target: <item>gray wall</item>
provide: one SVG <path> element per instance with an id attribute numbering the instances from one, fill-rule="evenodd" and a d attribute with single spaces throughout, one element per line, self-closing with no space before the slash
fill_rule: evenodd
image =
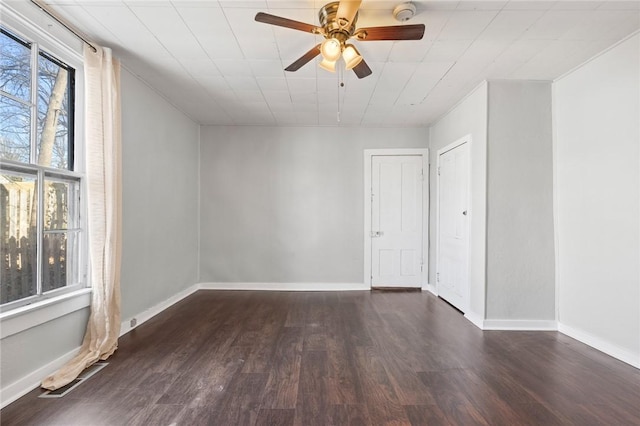
<path id="1" fill-rule="evenodd" d="M 555 156 L 557 215 L 559 314 L 560 329 L 640 367 L 640 66 L 640 35 L 635 35 L 560 80 L 554 84 Z"/>
<path id="2" fill-rule="evenodd" d="M 0 369 L 1 387 L 4 388 L 28 375 L 79 347 L 86 329 L 86 325 L 89 315 L 89 309 L 85 308 L 68 314 L 2 339 L 0 346 Z M 12 395 L 3 395 L 4 400 Z"/>
<path id="3" fill-rule="evenodd" d="M 308 283 L 363 283 L 364 245 L 363 224 L 364 148 L 424 148 L 428 146 L 427 129 L 311 127 L 203 127 L 201 142 L 201 245 L 200 282 Z"/>
<path id="4" fill-rule="evenodd" d="M 526 81 L 490 81 L 488 93 L 487 228 L 487 278 L 486 319 L 555 320 L 555 285 L 553 215 L 552 125 L 551 112 L 551 83 Z"/>
<path id="5" fill-rule="evenodd" d="M 198 236 L 198 169 L 199 127 L 134 76 L 126 71 L 122 74 L 123 184 L 123 252 L 121 280 L 122 286 L 122 316 L 123 320 L 139 313 L 169 298 L 197 282 Z"/>
<path id="6" fill-rule="evenodd" d="M 430 178 L 430 240 L 429 283 L 435 284 L 436 259 L 435 254 L 437 231 L 436 227 L 437 187 L 436 170 L 438 150 L 467 135 L 471 135 L 470 157 L 471 165 L 471 181 L 470 192 L 471 196 L 470 217 L 470 250 L 469 269 L 470 291 L 470 311 L 469 316 L 476 320 L 483 320 L 485 313 L 486 210 L 487 136 L 487 85 L 485 81 L 474 90 L 454 108 L 430 128 L 430 161 L 431 165 Z"/>

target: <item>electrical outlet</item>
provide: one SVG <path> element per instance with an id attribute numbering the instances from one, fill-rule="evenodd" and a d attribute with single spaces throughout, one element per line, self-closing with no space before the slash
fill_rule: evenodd
<path id="1" fill-rule="evenodd" d="M 132 318 L 130 321 L 130 326 L 131 328 L 135 327 L 137 323 L 137 319 L 136 318 Z"/>

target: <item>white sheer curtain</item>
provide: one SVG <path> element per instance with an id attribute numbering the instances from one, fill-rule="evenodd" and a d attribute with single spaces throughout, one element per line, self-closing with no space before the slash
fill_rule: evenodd
<path id="1" fill-rule="evenodd" d="M 121 141 L 120 106 L 120 63 L 113 57 L 110 49 L 98 47 L 96 53 L 85 45 L 85 139 L 88 212 L 89 248 L 92 290 L 91 312 L 83 343 L 79 353 L 57 372 L 43 380 L 42 387 L 53 390 L 62 387 L 73 380 L 85 369 L 97 361 L 107 359 L 117 348 L 117 341 L 120 330 L 120 269 L 121 247 Z"/>

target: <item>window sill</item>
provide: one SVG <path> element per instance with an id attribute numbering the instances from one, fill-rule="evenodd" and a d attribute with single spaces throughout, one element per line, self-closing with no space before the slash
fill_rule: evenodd
<path id="1" fill-rule="evenodd" d="M 90 306 L 91 298 L 91 288 L 84 288 L 79 290 L 52 298 L 44 300 L 6 312 L 0 313 L 0 339 L 16 334 L 76 311 Z"/>

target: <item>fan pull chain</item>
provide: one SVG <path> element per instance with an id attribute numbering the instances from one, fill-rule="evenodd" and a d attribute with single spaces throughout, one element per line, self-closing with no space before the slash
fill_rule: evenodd
<path id="1" fill-rule="evenodd" d="M 338 70 L 338 95 L 337 116 L 337 122 L 340 123 L 341 119 L 340 114 L 341 116 L 341 101 L 340 103 L 341 98 L 340 93 L 341 95 L 341 90 L 344 86 L 343 73 L 341 66 Z"/>

